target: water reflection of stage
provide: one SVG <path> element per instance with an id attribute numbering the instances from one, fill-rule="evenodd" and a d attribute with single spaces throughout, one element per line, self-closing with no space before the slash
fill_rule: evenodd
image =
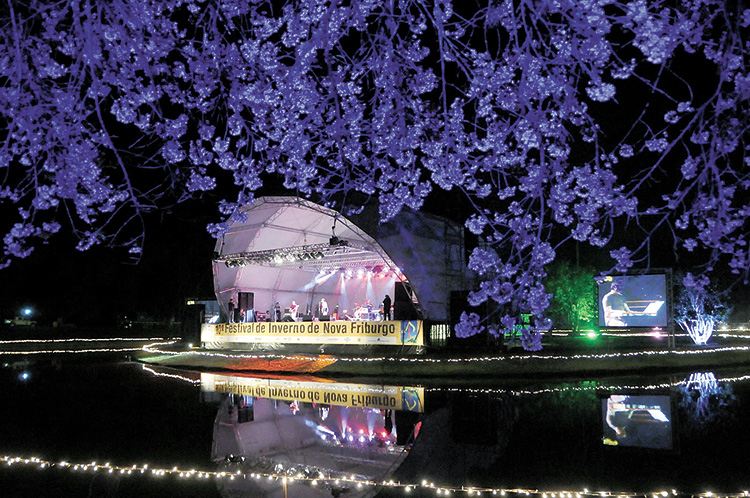
<path id="1" fill-rule="evenodd" d="M 360 489 L 354 484 L 330 484 L 338 478 L 353 478 L 357 481 L 381 482 L 387 479 L 406 456 L 406 449 L 412 440 L 419 414 L 374 407 L 352 406 L 257 397 L 238 394 L 226 394 L 219 407 L 214 426 L 212 457 L 219 465 L 219 470 L 235 473 L 239 470 L 247 476 L 254 473 L 305 477 L 290 481 L 246 479 L 220 482 L 219 492 L 224 496 L 309 497 L 328 497 L 344 491 L 347 496 L 365 496 L 373 492 L 370 486 Z M 310 479 L 320 479 L 313 486 Z M 303 392 L 304 386 L 297 392 Z"/>

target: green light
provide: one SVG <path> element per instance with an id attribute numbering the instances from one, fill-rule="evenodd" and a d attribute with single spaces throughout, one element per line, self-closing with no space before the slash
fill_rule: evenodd
<path id="1" fill-rule="evenodd" d="M 586 337 L 591 340 L 595 340 L 599 337 L 598 336 L 597 332 L 593 330 L 590 330 L 586 332 Z"/>

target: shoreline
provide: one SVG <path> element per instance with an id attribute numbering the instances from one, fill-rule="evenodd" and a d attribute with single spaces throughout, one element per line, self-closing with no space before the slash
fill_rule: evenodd
<path id="1" fill-rule="evenodd" d="M 750 341 L 745 337 L 718 337 L 708 346 L 681 344 L 670 350 L 657 343 L 606 343 L 592 344 L 569 339 L 565 342 L 558 341 L 537 352 L 515 351 L 511 352 L 472 355 L 464 351 L 429 351 L 425 354 L 394 357 L 384 356 L 309 354 L 221 350 L 191 347 L 179 338 L 142 337 L 138 338 L 71 339 L 32 339 L 0 341 L 0 357 L 3 364 L 54 358 L 84 360 L 88 355 L 105 356 L 119 355 L 144 364 L 193 370 L 238 372 L 286 375 L 306 375 L 334 379 L 402 379 L 414 382 L 434 383 L 438 378 L 457 382 L 537 380 L 579 377 L 583 375 L 605 377 L 660 373 L 692 372 L 750 365 Z"/>
<path id="2" fill-rule="evenodd" d="M 566 354 L 551 352 L 478 356 L 456 355 L 428 355 L 396 358 L 375 357 L 264 353 L 236 350 L 181 349 L 150 347 L 136 354 L 137 362 L 176 368 L 283 374 L 310 374 L 321 377 L 340 378 L 365 378 L 427 380 L 444 377 L 470 380 L 493 378 L 509 380 L 571 377 L 583 375 L 612 376 L 633 375 L 658 372 L 667 373 L 740 366 L 750 364 L 750 345 L 696 347 L 687 349 L 625 351 L 594 353 L 572 353 Z"/>

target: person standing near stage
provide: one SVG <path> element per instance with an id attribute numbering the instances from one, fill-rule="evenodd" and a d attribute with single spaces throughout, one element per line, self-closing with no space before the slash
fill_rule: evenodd
<path id="1" fill-rule="evenodd" d="M 386 294 L 382 304 L 383 304 L 383 321 L 387 321 L 391 320 L 391 300 L 390 295 Z"/>
<path id="2" fill-rule="evenodd" d="M 279 302 L 277 301 L 274 306 L 274 321 L 276 322 L 280 322 L 282 317 L 281 314 L 281 306 Z"/>
<path id="3" fill-rule="evenodd" d="M 228 323 L 234 323 L 235 321 L 235 310 L 236 306 L 234 301 L 231 297 L 227 305 L 227 307 Z"/>
<path id="4" fill-rule="evenodd" d="M 319 308 L 320 314 L 321 317 L 326 316 L 328 316 L 329 312 L 329 310 L 327 302 L 325 298 L 322 298 L 320 302 Z"/>

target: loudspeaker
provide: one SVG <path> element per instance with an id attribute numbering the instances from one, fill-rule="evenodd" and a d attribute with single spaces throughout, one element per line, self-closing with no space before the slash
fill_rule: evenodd
<path id="1" fill-rule="evenodd" d="M 319 321 L 330 321 L 330 316 L 328 315 L 322 315 L 321 317 L 320 315 Z"/>
<path id="2" fill-rule="evenodd" d="M 396 282 L 394 288 L 394 302 L 411 302 L 410 286 L 404 282 Z"/>
<path id="3" fill-rule="evenodd" d="M 412 299 L 411 294 L 411 287 L 405 282 L 396 282 L 394 287 L 393 318 L 395 320 L 414 320 L 419 319 L 419 315 Z"/>
<path id="4" fill-rule="evenodd" d="M 196 343 L 200 343 L 201 329 L 205 312 L 205 305 L 196 305 L 186 306 L 182 322 L 182 337 L 185 342 Z"/>

